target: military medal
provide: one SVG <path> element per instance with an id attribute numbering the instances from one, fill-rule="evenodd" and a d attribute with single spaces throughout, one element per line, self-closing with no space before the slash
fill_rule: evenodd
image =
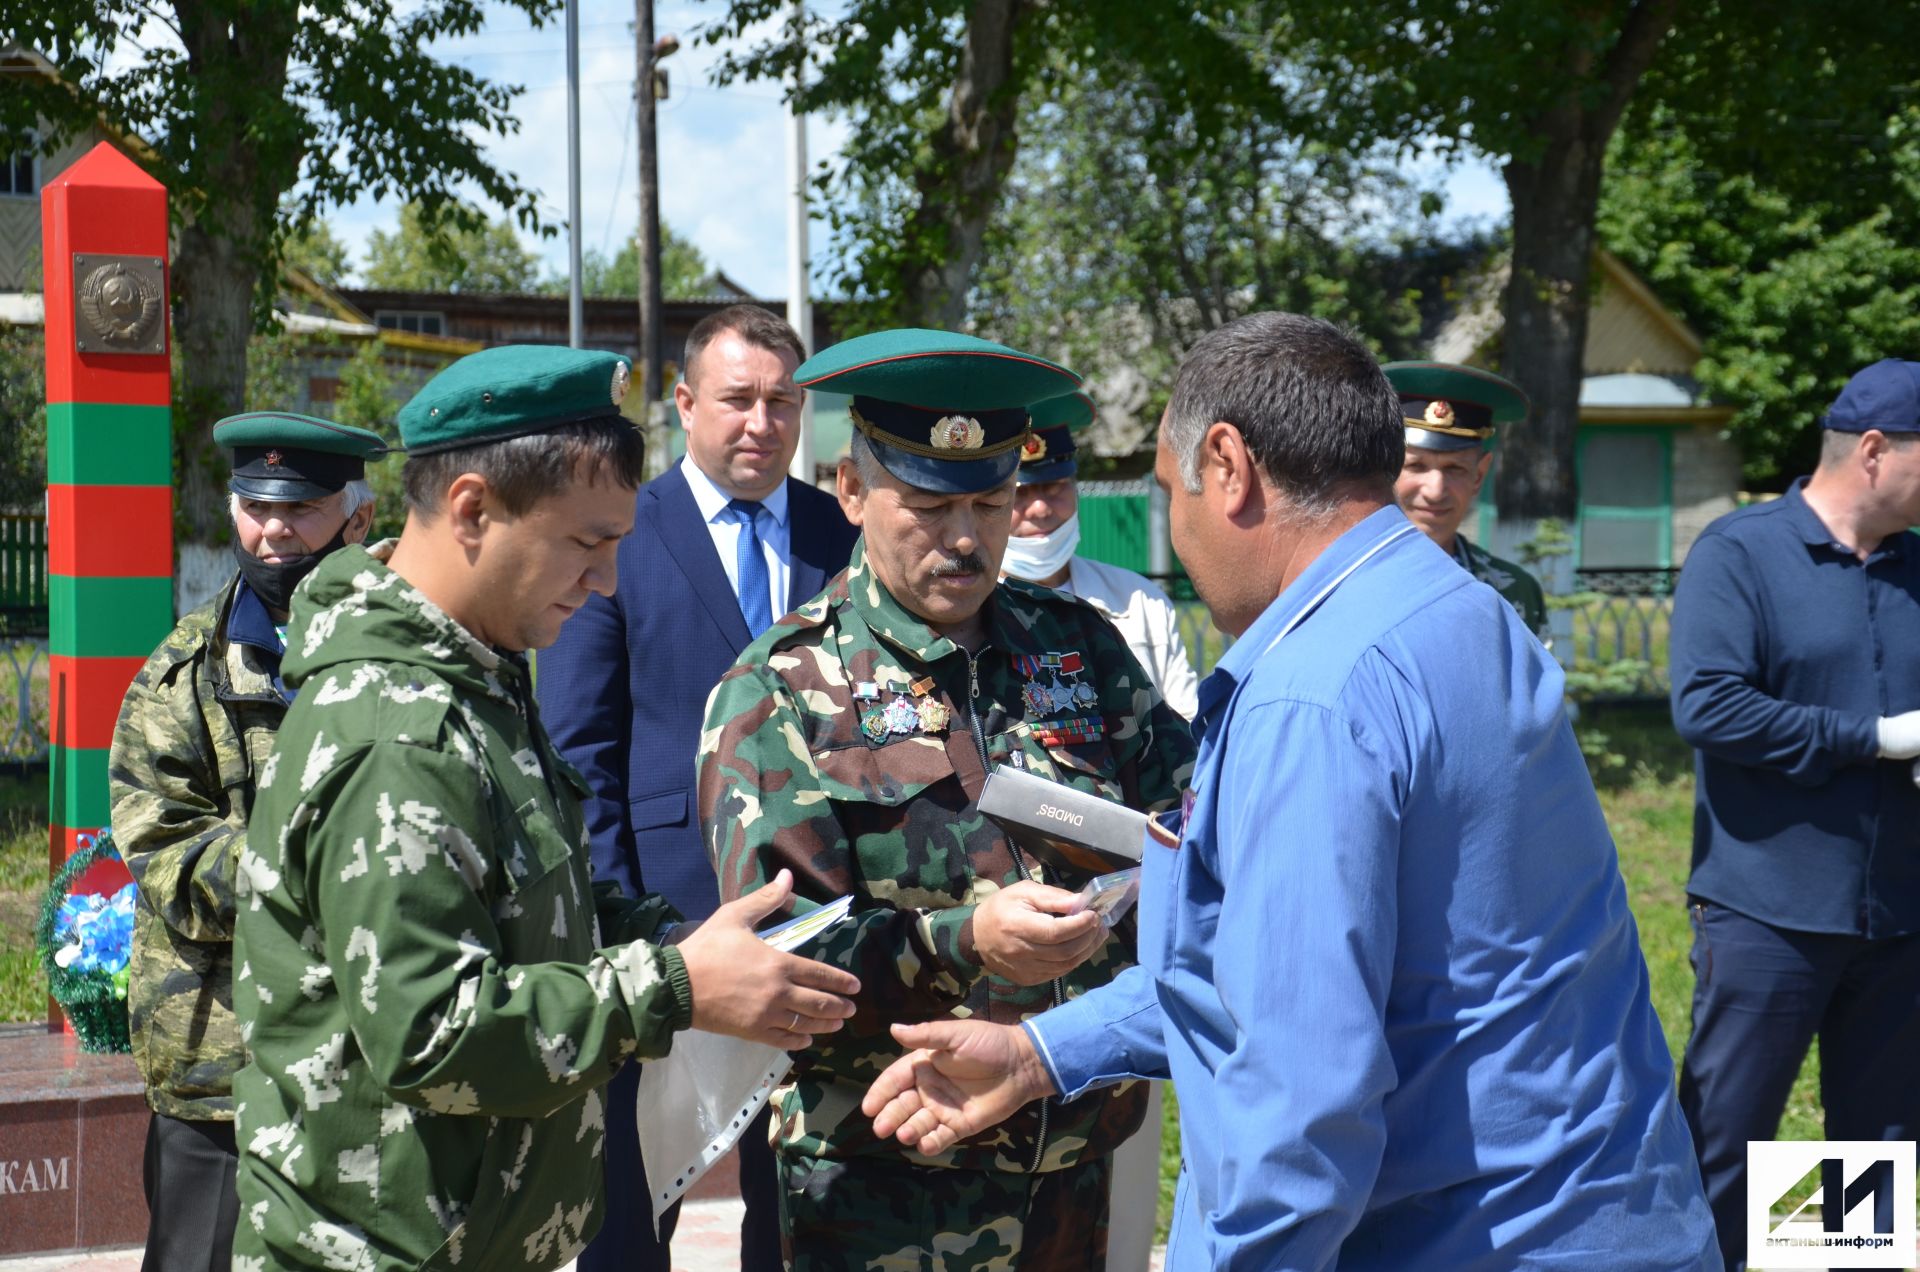
<path id="1" fill-rule="evenodd" d="M 885 708 L 878 700 L 880 691 L 877 682 L 864 681 L 856 683 L 853 696 L 856 702 L 865 704 L 859 708 L 859 721 L 863 734 L 871 741 L 877 743 L 885 739 L 889 732 L 885 717 Z"/>
<path id="2" fill-rule="evenodd" d="M 895 733 L 908 734 L 916 731 L 919 725 L 919 711 L 914 701 L 901 694 L 889 702 L 884 709 L 883 718 L 888 736 Z"/>
<path id="3" fill-rule="evenodd" d="M 929 697 L 925 697 L 919 700 L 917 708 L 920 731 L 928 733 L 937 733 L 943 731 L 949 723 L 950 713 L 947 707 L 936 699 Z"/>
<path id="4" fill-rule="evenodd" d="M 1104 721 L 1098 714 L 1068 715 L 1077 708 L 1083 711 L 1097 702 L 1098 694 L 1094 687 L 1079 678 L 1084 669 L 1084 658 L 1079 652 L 1060 653 L 1050 652 L 1036 655 L 1014 655 L 1014 668 L 1027 679 L 1021 695 L 1036 740 L 1047 748 L 1099 741 L 1104 737 Z"/>

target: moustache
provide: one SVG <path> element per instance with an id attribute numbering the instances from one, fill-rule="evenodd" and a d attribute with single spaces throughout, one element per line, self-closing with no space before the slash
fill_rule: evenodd
<path id="1" fill-rule="evenodd" d="M 953 577 L 963 575 L 985 573 L 987 568 L 983 558 L 976 553 L 969 553 L 958 557 L 954 557 L 934 567 L 931 572 L 934 577 Z"/>

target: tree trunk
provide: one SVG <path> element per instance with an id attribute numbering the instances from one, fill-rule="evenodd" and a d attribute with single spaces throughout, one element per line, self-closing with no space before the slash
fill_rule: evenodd
<path id="1" fill-rule="evenodd" d="M 964 320 L 971 276 L 982 255 L 987 225 L 1015 159 L 1018 94 L 1013 78 L 1015 31 L 1029 0 L 974 0 L 969 16 L 966 40 L 946 122 L 933 139 L 934 159 L 919 177 L 920 202 L 910 217 L 903 241 L 924 246 L 923 259 L 904 270 L 897 314 L 905 324 L 954 329 Z"/>
<path id="2" fill-rule="evenodd" d="M 1636 0 L 1627 8 L 1619 36 L 1601 56 L 1583 49 L 1568 58 L 1565 93 L 1528 129 L 1536 142 L 1535 157 L 1509 160 L 1503 171 L 1513 206 L 1512 267 L 1505 298 L 1503 370 L 1527 391 L 1533 408 L 1527 421 L 1504 431 L 1495 497 L 1502 522 L 1530 522 L 1549 517 L 1571 521 L 1578 511 L 1574 459 L 1590 293 L 1589 283 L 1597 203 L 1608 143 L 1634 90 L 1672 24 L 1679 0 Z M 1590 21 L 1610 27 L 1617 20 L 1613 12 L 1593 12 Z"/>
<path id="3" fill-rule="evenodd" d="M 176 605 L 184 612 L 204 600 L 233 572 L 226 545 L 231 536 L 231 517 L 225 492 L 226 458 L 212 443 L 212 426 L 217 420 L 245 409 L 247 343 L 253 328 L 253 302 L 259 267 L 231 245 L 194 223 L 182 229 L 173 268 L 176 304 L 174 333 L 178 348 L 175 435 L 175 518 L 177 538 Z"/>
<path id="4" fill-rule="evenodd" d="M 220 418 L 245 410 L 248 341 L 255 327 L 255 302 L 279 200 L 293 185 L 300 164 L 297 151 L 269 164 L 253 136 L 252 105 L 281 99 L 297 16 L 295 6 L 265 5 L 236 11 L 228 0 L 174 0 L 186 56 L 204 95 L 192 125 L 192 144 L 202 150 L 203 189 L 173 192 L 181 222 L 172 271 L 177 373 L 175 435 L 176 606 L 195 606 L 232 573 L 227 545 L 233 532 L 225 489 L 227 459 L 212 443 L 212 427 Z"/>

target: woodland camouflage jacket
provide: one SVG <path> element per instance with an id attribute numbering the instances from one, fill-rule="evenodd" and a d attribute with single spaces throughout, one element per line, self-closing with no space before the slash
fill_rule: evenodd
<path id="1" fill-rule="evenodd" d="M 282 674 L 300 690 L 263 772 L 238 887 L 236 1007 L 246 1026 L 251 1060 L 234 1079 L 240 1154 L 235 1272 L 288 1268 L 554 1269 L 572 1258 L 601 1222 L 604 1125 L 601 1087 L 629 1056 L 659 1057 L 690 1020 L 691 1000 L 680 952 L 648 943 L 675 915 L 657 899 L 636 903 L 590 884 L 579 776 L 558 757 L 538 720 L 525 661 L 484 645 L 382 563 L 375 553 L 349 546 L 328 557 L 297 594 Z"/>
<path id="2" fill-rule="evenodd" d="M 287 709 L 263 650 L 226 639 L 227 618 L 239 584 L 236 578 L 210 603 L 183 618 L 136 675 L 124 699 L 109 758 L 114 839 L 138 885 L 128 987 L 133 1047 L 152 1108 L 163 1115 L 192 1120 L 231 1120 L 231 1079 L 245 1058 L 232 1008 L 233 885 L 259 770 Z"/>
<path id="3" fill-rule="evenodd" d="M 871 1081 L 899 1053 L 888 1024 L 958 1016 L 1013 1023 L 1112 979 L 1133 960 L 1132 921 L 1063 981 L 1024 988 L 983 972 L 971 929 L 975 904 L 1000 888 L 1041 873 L 975 805 L 990 765 L 1014 764 L 1146 811 L 1175 802 L 1191 770 L 1193 747 L 1186 724 L 1166 706 L 1116 630 L 1092 607 L 1063 593 L 1014 581 L 1001 584 L 989 602 L 987 645 L 970 654 L 900 607 L 870 572 L 863 539 L 847 572 L 750 646 L 713 691 L 703 732 L 698 797 L 704 837 L 716 864 L 723 899 L 736 898 L 789 867 L 801 896 L 821 902 L 852 893 L 855 917 L 824 939 L 819 957 L 860 977 L 856 1017 L 798 1057 L 790 1082 L 776 1096 L 782 1150 L 821 1159 L 906 1152 L 892 1141 L 876 1142 L 858 1104 Z M 1111 1150 L 1139 1125 L 1145 1096 L 1132 1082 L 1068 1104 L 1038 1101 L 995 1129 L 931 1161 L 938 1166 L 1018 1172 L 1058 1169 Z M 1085 879 L 1046 881 L 1078 888 Z"/>

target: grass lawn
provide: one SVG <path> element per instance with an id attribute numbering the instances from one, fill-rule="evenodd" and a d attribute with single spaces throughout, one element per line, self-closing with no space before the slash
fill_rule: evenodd
<path id="1" fill-rule="evenodd" d="M 44 1020 L 46 1013 L 46 985 L 34 948 L 34 930 L 48 876 L 47 787 L 45 775 L 30 774 L 24 778 L 0 771 L 0 844 L 0 1022 Z"/>

